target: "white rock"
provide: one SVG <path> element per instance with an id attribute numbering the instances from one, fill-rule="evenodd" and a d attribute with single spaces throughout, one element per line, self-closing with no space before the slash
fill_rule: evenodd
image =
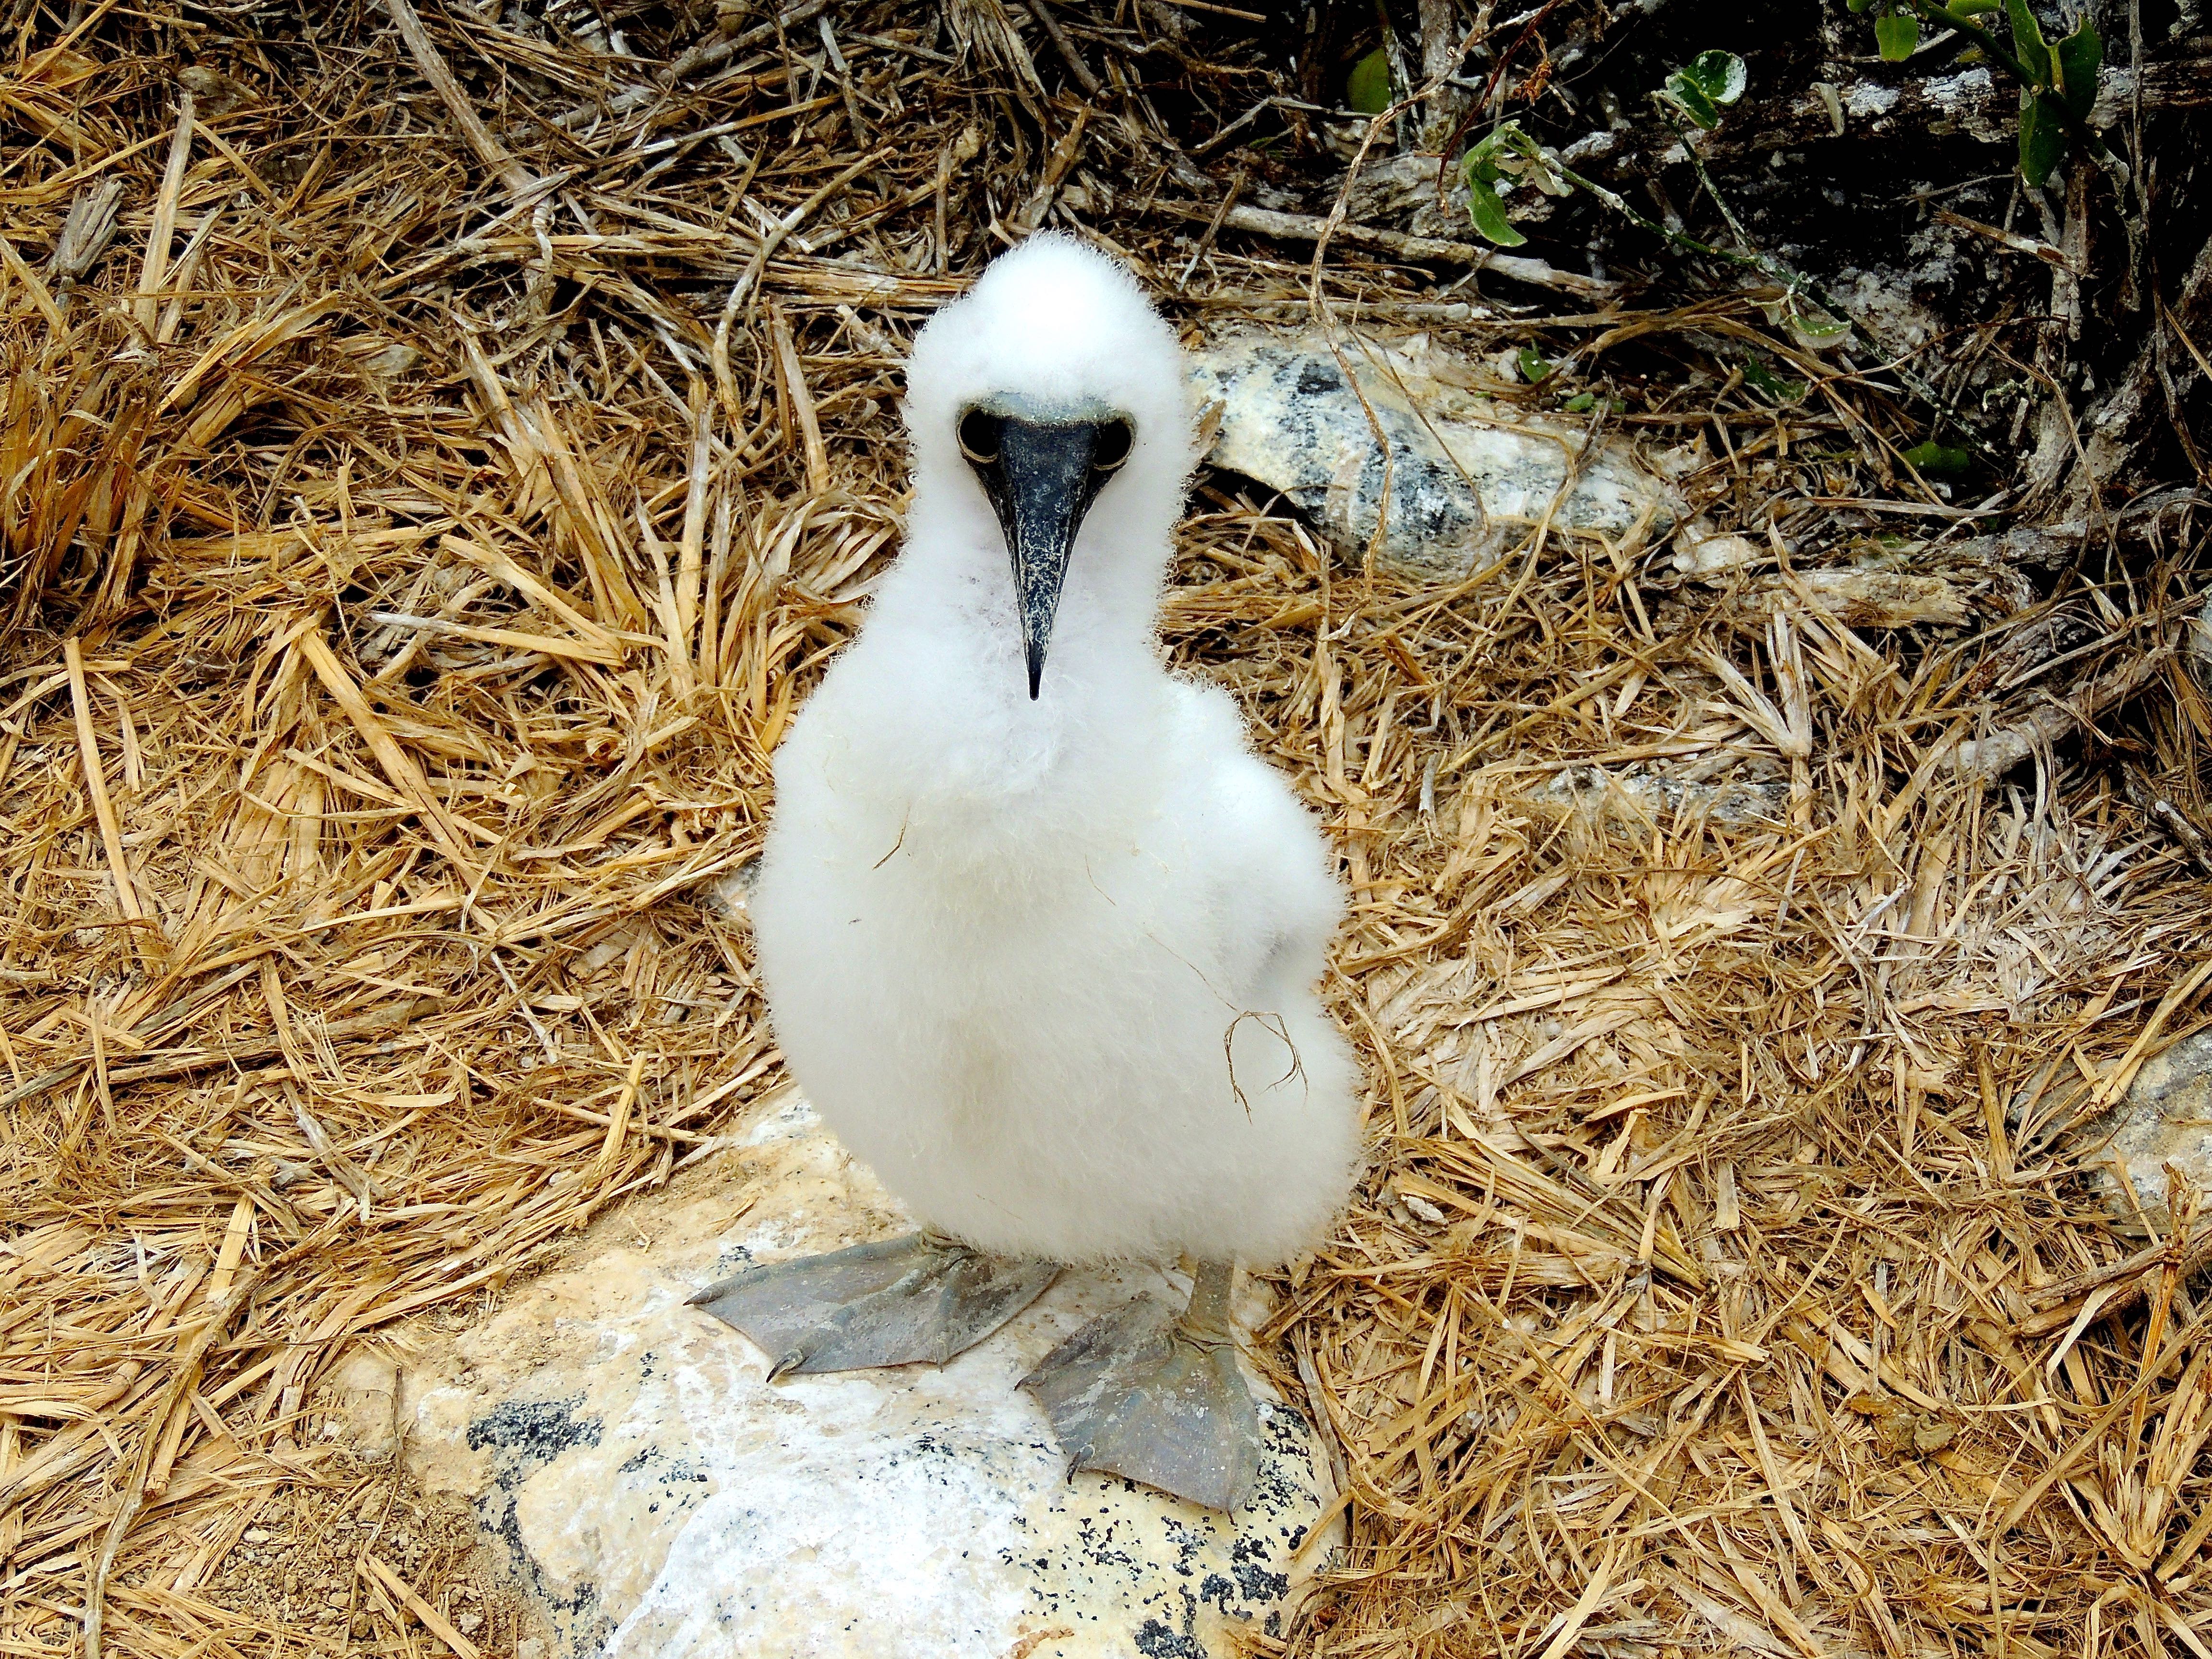
<path id="1" fill-rule="evenodd" d="M 1847 106 L 1850 115 L 1867 118 L 1885 112 L 1899 101 L 1899 94 L 1894 88 L 1869 84 L 1855 85 L 1850 92 Z"/>
<path id="2" fill-rule="evenodd" d="M 2166 1164 L 2172 1164 L 2201 1187 L 2212 1190 L 2212 1030 L 2186 1037 L 2143 1062 L 2118 1107 L 2078 1135 L 2075 1152 L 2114 1218 L 2124 1231 L 2141 1231 L 2145 1219 L 2162 1232 L 2168 1228 Z"/>
<path id="3" fill-rule="evenodd" d="M 896 1205 L 789 1091 L 747 1133 L 658 1194 L 635 1201 L 597 1224 L 569 1266 L 526 1285 L 488 1322 L 456 1338 L 416 1334 L 402 1386 L 411 1467 L 428 1487 L 465 1494 L 512 1561 L 516 1581 L 558 1634 L 557 1654 L 628 1659 L 843 1659 L 843 1656 L 1077 1659 L 1134 1654 L 1228 1659 L 1239 1631 L 1280 1633 L 1296 1596 L 1328 1555 L 1330 1536 L 1310 1540 L 1328 1480 L 1304 1420 L 1258 1385 L 1268 1444 L 1257 1498 L 1232 1519 L 1095 1474 L 1069 1480 L 1043 1412 L 1015 1384 L 1061 1337 L 1142 1289 L 1180 1295 L 1158 1273 L 1069 1273 L 1034 1307 L 951 1364 L 767 1382 L 762 1353 L 684 1298 L 753 1257 L 823 1250 L 904 1229 Z M 1241 1312 L 1249 1316 L 1265 1298 L 1248 1289 Z"/>
<path id="4" fill-rule="evenodd" d="M 1707 529 L 1701 533 L 1692 533 L 1698 526 L 1691 526 L 1676 538 L 1676 551 L 1670 561 L 1677 573 L 1695 578 L 1708 578 L 1751 568 L 1773 561 L 1771 550 L 1737 532 L 1716 533 Z"/>
<path id="5" fill-rule="evenodd" d="M 1389 561 L 1449 577 L 1469 573 L 1548 513 L 1557 527 L 1623 537 L 1641 526 L 1656 538 L 1685 516 L 1679 494 L 1640 466 L 1626 444 L 1613 439 L 1586 447 L 1581 422 L 1493 404 L 1476 395 L 1480 371 L 1420 337 L 1389 345 L 1346 337 L 1341 343 L 1350 380 L 1321 337 L 1237 334 L 1193 354 L 1193 377 L 1200 396 L 1223 405 L 1209 463 L 1284 492 L 1349 557 L 1364 556 L 1389 489 L 1380 552 Z"/>
<path id="6" fill-rule="evenodd" d="M 703 881 L 696 891 L 701 904 L 726 921 L 741 924 L 748 922 L 752 885 L 759 869 L 757 858 L 751 858 L 734 869 Z"/>

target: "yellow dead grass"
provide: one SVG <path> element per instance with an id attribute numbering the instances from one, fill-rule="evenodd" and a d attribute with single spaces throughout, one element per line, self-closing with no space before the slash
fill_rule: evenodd
<path id="1" fill-rule="evenodd" d="M 808 77 L 814 25 L 738 35 L 690 89 L 623 102 L 632 69 L 427 7 L 416 46 L 349 11 L 306 48 L 181 120 L 166 48 L 119 10 L 57 42 L 28 30 L 0 89 L 19 164 L 0 185 L 0 498 L 12 629 L 0 646 L 0 817 L 7 839 L 0 1024 L 0 1654 L 465 1651 L 441 1588 L 363 1554 L 346 1619 L 289 1628 L 215 1586 L 270 1494 L 336 1477 L 307 1403 L 349 1342 L 411 1313 L 477 1305 L 611 1206 L 697 1156 L 781 1075 L 743 935 L 710 895 L 757 847 L 775 743 L 896 544 L 896 357 L 912 326 L 995 246 L 982 228 L 1085 212 L 1163 289 L 1193 249 L 1142 208 L 1146 133 L 1045 96 L 1012 12 L 967 4 L 960 34 L 921 36 L 895 10 L 840 21 L 851 72 Z M 1325 1426 L 1352 1545 L 1275 1653 L 2207 1653 L 2212 1348 L 2189 1283 L 2206 1224 L 2139 1249 L 2089 1204 L 2063 1132 L 2111 1103 L 2148 1051 L 2200 1025 L 2208 901 L 2179 848 L 2051 741 L 2116 699 L 2084 676 L 2101 665 L 2151 686 L 2138 771 L 2191 811 L 2203 702 L 2171 650 L 2191 544 L 2185 520 L 2162 562 L 2094 565 L 2041 606 L 2002 571 L 1952 571 L 1974 623 L 1925 635 L 1851 628 L 1790 565 L 1719 588 L 1683 582 L 1647 546 L 1539 532 L 1478 580 L 1439 588 L 1334 559 L 1269 502 L 1216 479 L 1194 501 L 1166 620 L 1176 659 L 1229 685 L 1337 838 L 1355 899 L 1329 994 L 1370 1062 L 1371 1175 L 1335 1241 L 1289 1273 L 1261 1358 Z M 1765 538 L 1772 501 L 1887 499 L 1881 390 L 1844 373 L 1794 411 L 1751 401 L 1709 347 L 1757 315 L 1730 301 L 1553 329 L 1553 349 L 1661 349 L 1630 430 L 1653 443 L 1705 433 L 1689 489 L 1718 521 Z M 1305 270 L 1211 246 L 1178 304 L 1199 321 L 1302 315 Z M 1423 276 L 1329 255 L 1339 319 L 1439 321 Z M 67 285 L 40 272 L 72 204 L 110 178 L 126 183 L 114 246 Z M 465 135 L 422 75 L 453 66 L 521 91 Z M 2037 758 L 1985 792 L 1955 747 L 1996 732 Z M 1537 334 L 1480 308 L 1453 326 L 1478 351 Z M 1813 562 L 1850 557 L 1815 515 L 1789 521 Z"/>

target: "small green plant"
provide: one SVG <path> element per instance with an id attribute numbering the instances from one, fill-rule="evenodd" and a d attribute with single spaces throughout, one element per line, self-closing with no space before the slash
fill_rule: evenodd
<path id="1" fill-rule="evenodd" d="M 1645 232 L 1687 253 L 1722 260 L 1758 275 L 1779 292 L 1759 301 L 1768 321 L 1808 351 L 1827 351 L 1847 345 L 1859 328 L 1845 307 L 1812 279 L 1754 245 L 1708 173 L 1683 122 L 1710 131 L 1743 95 L 1749 79 L 1745 64 L 1736 54 L 1715 49 L 1673 71 L 1652 94 L 1664 116 L 1682 137 L 1688 159 L 1727 226 L 1735 246 L 1714 246 L 1649 217 L 1616 191 L 1579 173 L 1511 120 L 1502 121 L 1464 154 L 1462 165 L 1471 222 L 1477 234 L 1497 246 L 1516 246 L 1527 240 L 1510 219 L 1506 197 L 1523 185 L 1555 198 L 1582 190 Z M 1776 404 L 1794 402 L 1806 394 L 1806 384 L 1781 378 L 1754 362 L 1747 366 L 1745 381 Z M 1921 400 L 1941 409 L 1941 396 L 1913 374 L 1897 351 L 1892 369 Z M 1522 378 L 1534 382 L 1528 353 L 1522 354 Z"/>
<path id="2" fill-rule="evenodd" d="M 1918 48 L 1923 22 L 1957 32 L 1983 57 L 2005 69 L 2022 87 L 2018 136 L 2020 172 L 2027 184 L 2040 188 L 2071 146 L 2111 169 L 2121 169 L 2119 160 L 2087 124 L 2095 100 L 2104 51 L 2101 37 L 2085 16 L 2069 34 L 2052 43 L 2024 0 L 1846 0 L 1852 12 L 1872 12 L 1877 46 L 1884 59 L 1904 62 Z M 2006 19 L 2008 46 L 1977 19 L 2002 9 Z"/>
<path id="3" fill-rule="evenodd" d="M 1462 163 L 1471 220 L 1477 233 L 1498 246 L 1522 245 L 1527 239 L 1513 224 L 1504 199 L 1504 192 L 1524 184 L 1550 197 L 1565 198 L 1578 187 L 1644 228 L 1692 252 L 1715 253 L 1718 251 L 1660 225 L 1633 210 L 1619 194 L 1566 167 L 1555 154 L 1510 119 L 1502 121 L 1466 152 Z M 1674 70 L 1654 95 L 1671 119 L 1677 114 L 1708 131 L 1719 125 L 1723 109 L 1741 99 L 1749 79 L 1742 58 L 1731 52 L 1716 50 L 1701 53 L 1691 64 Z M 1742 238 L 1731 216 L 1730 226 Z"/>
<path id="4" fill-rule="evenodd" d="M 1787 274 L 1784 294 L 1781 300 L 1761 302 L 1761 308 L 1770 325 L 1784 328 L 1808 349 L 1820 350 L 1844 343 L 1851 332 L 1852 324 L 1832 299 L 1826 306 L 1812 301 L 1800 288 L 1810 291 L 1810 280 Z"/>
<path id="5" fill-rule="evenodd" d="M 1747 68 L 1740 56 L 1725 51 L 1711 50 L 1703 52 L 1688 65 L 1669 73 L 1658 95 L 1702 130 L 1711 131 L 1719 126 L 1723 109 L 1739 100 L 1748 83 Z"/>
<path id="6" fill-rule="evenodd" d="M 1968 450 L 1928 441 L 1901 452 L 1901 458 L 1918 472 L 1927 477 L 1948 478 L 1961 476 L 1972 465 L 1973 457 Z"/>
<path id="7" fill-rule="evenodd" d="M 1846 0 L 1853 12 L 1872 12 L 1877 45 L 1884 58 L 1900 62 L 1917 50 L 1923 22 L 1966 35 L 1975 50 L 2013 75 L 2022 87 L 2018 161 L 2022 178 L 2033 187 L 2044 184 L 2070 147 L 2097 161 L 2124 182 L 2126 167 L 2087 125 L 2103 59 L 2102 39 L 2086 17 L 2057 42 L 2047 41 L 2025 0 Z M 1522 184 L 1558 198 L 1580 188 L 1640 227 L 1686 252 L 1720 258 L 1759 271 L 1782 284 L 1785 297 L 1769 320 L 1787 325 L 1802 343 L 1816 349 L 1838 343 L 1850 330 L 1839 306 L 1805 304 L 1801 296 L 1813 289 L 1808 281 L 1753 246 L 1707 176 L 1696 148 L 1685 139 L 1685 150 L 1738 244 L 1736 250 L 1716 248 L 1649 219 L 1613 191 L 1577 173 L 1509 119 L 1468 149 L 1462 164 L 1474 231 L 1497 246 L 1511 247 L 1526 243 L 1507 209 L 1505 193 Z M 1670 124 L 1713 131 L 1747 88 L 1747 68 L 1739 55 L 1711 49 L 1669 74 L 1653 95 Z M 2009 47 L 1975 20 L 2001 9 L 2006 15 Z M 1380 74 L 1387 105 L 1388 70 L 1379 51 L 1354 71 Z"/>
<path id="8" fill-rule="evenodd" d="M 1346 86 L 1347 106 L 1352 111 L 1366 115 L 1378 115 L 1389 109 L 1392 101 L 1390 73 L 1386 50 L 1378 47 L 1358 61 L 1350 71 Z"/>
<path id="9" fill-rule="evenodd" d="M 1723 259 L 1754 271 L 1781 287 L 1784 297 L 1768 307 L 1770 322 L 1787 326 L 1801 343 L 1817 349 L 1841 343 L 1851 330 L 1839 307 L 1818 294 L 1808 279 L 1753 246 L 1737 221 L 1705 179 L 1738 244 L 1735 249 L 1714 246 L 1649 218 L 1617 192 L 1577 173 L 1512 120 L 1505 120 L 1468 149 L 1462 161 L 1471 222 L 1478 234 L 1496 246 L 1510 247 L 1527 240 L 1512 222 L 1504 198 L 1513 189 L 1526 185 L 1550 197 L 1565 197 L 1580 189 L 1636 225 L 1686 252 Z M 1706 130 L 1718 125 L 1724 110 L 1741 98 L 1749 80 L 1745 64 L 1733 52 L 1716 50 L 1701 53 L 1690 64 L 1672 72 L 1654 95 L 1671 122 L 1678 117 Z M 1705 178 L 1694 149 L 1690 157 Z"/>
<path id="10" fill-rule="evenodd" d="M 1903 62 L 1919 48 L 1922 19 L 1906 0 L 1845 0 L 1849 9 L 1855 13 L 1874 12 L 1873 22 L 1878 50 L 1885 61 Z M 1973 17 L 2001 9 L 2002 0 L 1949 0 L 1949 9 L 1961 16 Z"/>
<path id="11" fill-rule="evenodd" d="M 1807 391 L 1806 382 L 1778 375 L 1754 355 L 1747 353 L 1742 360 L 1745 382 L 1770 402 L 1778 406 L 1795 404 L 1802 400 Z"/>
<path id="12" fill-rule="evenodd" d="M 1469 192 L 1469 212 L 1477 232 L 1498 246 L 1524 245 L 1527 239 L 1511 222 L 1500 194 L 1499 185 L 1529 184 L 1548 196 L 1564 197 L 1571 193 L 1574 176 L 1559 165 L 1555 156 L 1512 121 L 1503 122 L 1468 152 L 1462 166 Z"/>

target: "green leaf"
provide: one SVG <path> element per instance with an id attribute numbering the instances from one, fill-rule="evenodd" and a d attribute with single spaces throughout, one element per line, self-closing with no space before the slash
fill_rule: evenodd
<path id="1" fill-rule="evenodd" d="M 1970 451 L 1961 448 L 1944 446 L 1929 440 L 1902 453 L 1902 459 L 1922 475 L 1947 477 L 1962 475 L 1971 468 L 1973 459 Z"/>
<path id="2" fill-rule="evenodd" d="M 1677 70 L 1668 76 L 1665 85 L 1665 94 L 1691 121 L 1701 128 L 1709 131 L 1717 127 L 1720 118 L 1719 110 L 1709 95 L 1683 71 Z"/>
<path id="3" fill-rule="evenodd" d="M 1854 15 L 1864 13 L 1875 3 L 1875 0 L 1846 0 L 1848 9 Z"/>
<path id="4" fill-rule="evenodd" d="M 1711 50 L 1700 53 L 1690 64 L 1668 74 L 1661 94 L 1676 106 L 1694 124 L 1708 131 L 1719 125 L 1721 107 L 1736 102 L 1747 85 L 1747 70 L 1742 59 L 1732 52 Z"/>
<path id="5" fill-rule="evenodd" d="M 1701 53 L 1682 72 L 1717 106 L 1730 106 L 1741 98 L 1747 84 L 1747 69 L 1742 58 L 1732 52 L 1722 50 L 1709 50 Z"/>
<path id="6" fill-rule="evenodd" d="M 1469 193 L 1468 210 L 1475 228 L 1484 238 L 1500 246 L 1522 246 L 1527 239 L 1510 223 L 1498 187 L 1501 180 L 1532 185 L 1547 194 L 1565 197 L 1572 191 L 1558 167 L 1555 156 L 1510 121 L 1502 122 L 1468 150 L 1461 165 Z"/>
<path id="7" fill-rule="evenodd" d="M 2057 118 L 2039 96 L 2022 94 L 2019 128 L 2019 166 L 2023 180 L 2032 187 L 2040 187 L 2046 182 L 2064 152 L 2065 132 Z"/>
<path id="8" fill-rule="evenodd" d="M 1462 166 L 1469 180 L 1479 179 L 1486 183 L 1494 183 L 1503 175 L 1499 160 L 1502 155 L 1510 157 L 1512 141 L 1523 137 L 1516 122 L 1505 121 L 1499 124 L 1467 152 Z"/>
<path id="9" fill-rule="evenodd" d="M 2078 118 L 2086 120 L 2096 97 L 2098 74 L 2103 57 L 2103 42 L 2091 23 L 2085 17 L 2072 33 L 2058 41 L 2052 51 L 2053 80 L 2065 106 Z"/>
<path id="10" fill-rule="evenodd" d="M 1579 413 L 1587 411 L 1594 407 L 1596 400 L 1595 393 L 1586 390 L 1565 401 L 1561 406 L 1564 411 Z"/>
<path id="11" fill-rule="evenodd" d="M 1918 17 L 1910 14 L 1893 14 L 1875 19 L 1874 27 L 1880 56 L 1887 62 L 1901 62 L 1911 57 L 1919 43 L 1920 26 Z"/>
<path id="12" fill-rule="evenodd" d="M 1522 347 L 1517 355 L 1516 364 L 1523 380 L 1531 385 L 1538 384 L 1554 372 L 1554 365 L 1531 347 Z"/>
<path id="13" fill-rule="evenodd" d="M 2048 85 L 2051 79 L 2051 54 L 2037 20 L 2025 0 L 2005 0 L 2005 9 L 2012 36 L 2014 54 L 2039 85 Z"/>
<path id="14" fill-rule="evenodd" d="M 1468 202 L 1471 222 L 1477 233 L 1496 246 L 1509 247 L 1523 245 L 1528 239 L 1509 221 L 1504 204 L 1494 188 L 1470 166 L 1468 171 Z"/>
<path id="15" fill-rule="evenodd" d="M 2002 9 L 2002 0 L 1953 0 L 1948 9 L 1960 15 L 1969 17 L 1978 16 Z"/>
<path id="16" fill-rule="evenodd" d="M 1759 393 L 1778 405 L 1795 404 L 1804 396 L 1807 389 L 1805 382 L 1778 376 L 1756 356 L 1747 354 L 1744 359 L 1744 380 Z"/>
<path id="17" fill-rule="evenodd" d="M 1512 123 L 1502 123 L 1485 145 L 1493 177 L 1502 175 L 1521 183 L 1529 184 L 1547 195 L 1564 198 L 1572 191 L 1559 170 L 1555 155 Z"/>
<path id="18" fill-rule="evenodd" d="M 1389 68 L 1386 52 L 1379 47 L 1358 61 L 1349 74 L 1346 89 L 1347 106 L 1361 114 L 1378 115 L 1389 109 L 1392 100 Z"/>
<path id="19" fill-rule="evenodd" d="M 1852 332 L 1851 324 L 1794 295 L 1790 298 L 1787 320 L 1789 327 L 1801 345 L 1815 351 L 1825 350 L 1845 343 Z"/>

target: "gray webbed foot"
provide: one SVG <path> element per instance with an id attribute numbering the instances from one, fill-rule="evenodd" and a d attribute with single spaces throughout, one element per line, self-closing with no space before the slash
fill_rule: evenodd
<path id="1" fill-rule="evenodd" d="M 994 1261 L 949 1238 L 920 1232 L 793 1261 L 756 1265 L 702 1290 L 689 1300 L 743 1333 L 770 1356 L 770 1378 L 923 1362 L 942 1364 L 987 1337 L 1041 1295 L 1060 1271 L 1056 1263 Z"/>
<path id="2" fill-rule="evenodd" d="M 1257 1411 L 1237 1364 L 1234 1336 L 1227 1315 L 1231 1266 L 1208 1262 L 1200 1267 L 1189 1308 L 1180 1318 L 1156 1300 L 1143 1297 L 1118 1312 L 1096 1320 L 1060 1344 L 1020 1383 L 1045 1406 L 1061 1447 L 1071 1455 L 1070 1474 L 1088 1468 L 1118 1474 L 1218 1510 L 1231 1511 L 1248 1498 L 1259 1470 L 1260 1436 Z"/>

